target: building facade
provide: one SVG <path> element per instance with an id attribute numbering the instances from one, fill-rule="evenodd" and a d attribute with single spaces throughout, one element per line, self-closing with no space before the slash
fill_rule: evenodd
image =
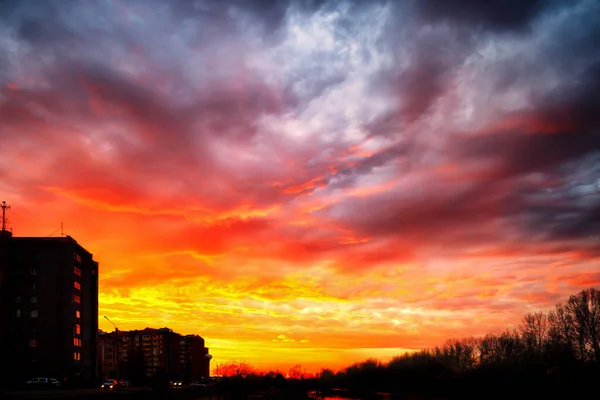
<path id="1" fill-rule="evenodd" d="M 118 331 L 118 341 L 115 332 L 105 333 L 99 332 L 98 361 L 103 377 L 118 377 L 127 378 L 128 366 L 131 361 L 132 357 L 143 357 L 146 376 L 151 376 L 159 369 L 165 370 L 172 379 L 198 380 L 209 376 L 210 362 L 206 357 L 208 351 L 203 338 L 197 335 L 182 336 L 168 328 L 146 328 L 142 330 Z M 114 357 L 118 353 L 118 360 Z"/>
<path id="2" fill-rule="evenodd" d="M 8 370 L 8 380 L 18 385 L 35 376 L 47 376 L 78 385 L 95 384 L 97 377 L 98 286 L 98 264 L 88 252 L 71 237 L 14 237 L 8 232 L 2 231 L 0 237 L 0 285 L 2 296 L 0 308 L 1 313 L 2 358 L 11 360 L 11 366 Z"/>
<path id="3" fill-rule="evenodd" d="M 98 344 L 97 348 L 98 352 L 97 354 L 98 362 L 99 377 L 103 379 L 111 377 L 116 379 L 117 375 L 117 371 L 116 367 L 117 361 L 116 359 L 117 353 L 115 344 L 116 342 L 114 334 L 106 333 L 102 331 L 98 331 Z"/>
<path id="4" fill-rule="evenodd" d="M 197 335 L 187 335 L 181 337 L 181 350 L 180 359 L 182 367 L 182 376 L 184 379 L 197 380 L 210 377 L 210 360 L 205 357 L 209 353 L 209 349 L 205 347 L 205 342 L 203 338 Z"/>

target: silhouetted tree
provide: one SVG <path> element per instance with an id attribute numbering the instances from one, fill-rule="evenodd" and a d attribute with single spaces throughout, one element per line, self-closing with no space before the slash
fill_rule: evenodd
<path id="1" fill-rule="evenodd" d="M 302 366 L 299 364 L 297 364 L 295 365 L 289 369 L 288 376 L 289 378 L 294 379 L 299 379 L 303 377 L 303 373 Z"/>
<path id="2" fill-rule="evenodd" d="M 213 371 L 213 374 L 219 376 L 227 376 L 231 377 L 233 376 L 240 375 L 244 376 L 251 375 L 255 373 L 255 368 L 250 364 L 244 361 L 235 361 L 231 360 L 229 361 L 221 362 L 216 365 Z"/>
<path id="3" fill-rule="evenodd" d="M 593 289 L 585 290 L 576 295 L 570 297 L 565 306 L 567 313 L 571 316 L 569 320 L 573 323 L 580 357 L 586 361 L 600 362 L 600 291 Z"/>
<path id="4" fill-rule="evenodd" d="M 366 391 L 389 391 L 407 393 L 422 393 L 467 399 L 474 398 L 513 398 L 518 395 L 522 398 L 576 398 L 575 392 L 580 388 L 584 389 L 600 375 L 600 292 L 595 289 L 588 289 L 570 297 L 565 304 L 559 304 L 547 314 L 540 312 L 524 315 L 518 330 L 486 335 L 480 338 L 450 339 L 443 346 L 399 355 L 384 365 L 374 360 L 354 364 L 336 373 L 330 370 L 322 370 L 314 387 L 325 393 L 333 387 L 345 387 L 364 395 Z M 477 390 L 470 390 L 479 387 L 491 388 L 484 396 Z"/>
<path id="5" fill-rule="evenodd" d="M 460 373 L 467 371 L 473 368 L 477 361 L 476 357 L 477 343 L 474 338 L 467 338 L 465 339 L 451 339 L 446 342 L 443 348 L 443 358 L 452 369 Z"/>

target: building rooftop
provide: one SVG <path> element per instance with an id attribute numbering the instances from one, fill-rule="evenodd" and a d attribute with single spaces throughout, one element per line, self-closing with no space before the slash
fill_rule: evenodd
<path id="1" fill-rule="evenodd" d="M 23 236 L 25 237 L 13 236 L 11 240 L 18 241 L 36 241 L 59 242 L 67 242 L 74 243 L 89 254 L 94 255 L 82 246 L 71 236 L 67 235 L 68 236 L 54 237 L 37 237 L 33 236 L 31 237 Z"/>

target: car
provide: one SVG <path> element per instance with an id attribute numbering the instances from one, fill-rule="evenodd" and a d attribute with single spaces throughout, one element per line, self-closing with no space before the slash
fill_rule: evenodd
<path id="1" fill-rule="evenodd" d="M 104 382 L 103 382 L 100 388 L 103 390 L 113 390 L 117 388 L 118 384 L 118 382 L 114 380 L 109 380 Z"/>
<path id="2" fill-rule="evenodd" d="M 58 388 L 60 387 L 60 383 L 57 379 L 44 377 L 38 377 L 27 381 L 26 385 L 29 387 L 34 388 Z"/>
<path id="3" fill-rule="evenodd" d="M 195 381 L 191 383 L 190 386 L 197 387 L 207 387 L 207 385 L 203 383 L 198 381 Z"/>
<path id="4" fill-rule="evenodd" d="M 171 381 L 171 386 L 177 387 L 181 387 L 182 385 L 182 381 L 178 380 L 174 381 Z"/>

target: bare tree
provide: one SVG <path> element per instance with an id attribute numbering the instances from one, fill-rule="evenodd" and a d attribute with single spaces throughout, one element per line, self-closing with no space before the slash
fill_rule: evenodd
<path id="1" fill-rule="evenodd" d="M 472 338 L 466 338 L 464 339 L 451 339 L 446 342 L 443 348 L 443 359 L 450 364 L 453 369 L 458 372 L 463 372 L 473 368 L 476 363 L 476 340 Z"/>
<path id="2" fill-rule="evenodd" d="M 522 358 L 525 348 L 524 342 L 521 339 L 517 332 L 505 332 L 501 334 L 488 334 L 483 338 L 478 341 L 479 353 L 479 360 L 481 365 L 497 365 L 518 363 Z"/>
<path id="3" fill-rule="evenodd" d="M 600 291 L 593 288 L 582 291 L 576 295 L 570 297 L 565 306 L 566 310 L 571 316 L 571 320 L 574 326 L 576 333 L 578 347 L 583 360 L 596 362 L 600 361 Z"/>
<path id="4" fill-rule="evenodd" d="M 301 364 L 297 364 L 290 368 L 288 373 L 288 377 L 292 379 L 299 379 L 303 378 L 303 371 L 302 366 Z"/>
<path id="5" fill-rule="evenodd" d="M 255 373 L 254 367 L 248 363 L 244 361 L 225 361 L 217 364 L 214 369 L 214 374 L 218 376 L 235 376 L 237 375 L 242 376 L 251 375 Z"/>
<path id="6" fill-rule="evenodd" d="M 538 354 L 542 354 L 548 338 L 549 324 L 548 316 L 542 312 L 538 312 L 536 313 L 530 313 L 524 316 L 522 322 L 519 327 L 524 343 L 529 351 Z"/>

